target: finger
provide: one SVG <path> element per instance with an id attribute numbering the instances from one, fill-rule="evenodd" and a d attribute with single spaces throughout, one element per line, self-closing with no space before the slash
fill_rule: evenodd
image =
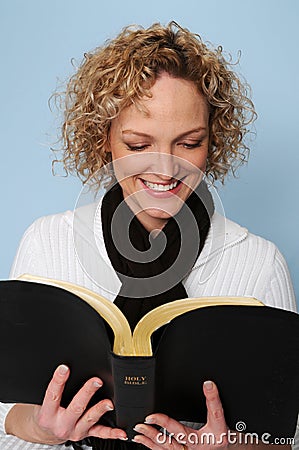
<path id="1" fill-rule="evenodd" d="M 92 436 L 97 437 L 104 439 L 117 439 L 126 440 L 128 439 L 125 431 L 117 428 L 113 428 L 98 424 L 91 427 L 89 431 L 88 436 Z"/>
<path id="2" fill-rule="evenodd" d="M 55 415 L 60 407 L 61 399 L 65 385 L 70 373 L 70 371 L 68 367 L 64 365 L 60 365 L 55 371 L 51 380 L 47 388 L 41 409 L 41 414 L 42 412 L 43 417 L 49 419 Z"/>
<path id="3" fill-rule="evenodd" d="M 211 381 L 204 381 L 203 388 L 204 394 L 206 398 L 207 412 L 207 423 L 215 434 L 221 433 L 225 433 L 227 431 L 227 427 L 224 415 L 224 413 L 218 390 L 216 384 Z"/>
<path id="4" fill-rule="evenodd" d="M 175 440 L 175 436 L 171 433 L 172 434 L 166 434 L 165 430 L 159 431 L 153 427 L 145 424 L 137 424 L 134 428 L 134 430 L 141 434 L 136 435 L 132 441 L 143 444 L 149 448 L 154 450 L 163 448 L 165 449 L 178 450 L 182 448 L 182 444 L 180 444 Z"/>
<path id="5" fill-rule="evenodd" d="M 76 433 L 84 435 L 88 435 L 90 431 L 99 420 L 106 412 L 114 409 L 111 401 L 106 399 L 99 402 L 95 405 L 86 411 L 77 423 L 76 428 Z M 125 436 L 125 432 L 121 434 Z"/>
<path id="6" fill-rule="evenodd" d="M 186 429 L 183 424 L 175 420 L 164 414 L 152 414 L 151 415 L 146 417 L 145 422 L 145 424 L 154 424 L 166 429 L 169 433 L 174 433 L 174 435 L 181 433 L 186 433 Z"/>
<path id="7" fill-rule="evenodd" d="M 160 443 L 160 448 L 156 443 L 146 436 L 141 434 L 138 434 L 131 440 L 136 443 L 141 444 L 150 449 L 155 450 L 161 449 L 161 445 Z"/>
<path id="8" fill-rule="evenodd" d="M 75 427 L 77 422 L 84 413 L 88 404 L 90 400 L 97 390 L 101 387 L 103 383 L 99 378 L 92 378 L 87 381 L 74 397 L 66 409 L 64 415 L 65 425 L 70 429 Z"/>

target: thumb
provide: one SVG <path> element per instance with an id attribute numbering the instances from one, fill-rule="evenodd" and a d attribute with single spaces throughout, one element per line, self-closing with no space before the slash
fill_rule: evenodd
<path id="1" fill-rule="evenodd" d="M 215 383 L 209 380 L 204 382 L 203 387 L 203 391 L 206 398 L 207 414 L 207 424 L 213 433 L 218 435 L 222 433 L 226 433 L 228 429 L 225 419 L 222 405 L 217 387 Z"/>

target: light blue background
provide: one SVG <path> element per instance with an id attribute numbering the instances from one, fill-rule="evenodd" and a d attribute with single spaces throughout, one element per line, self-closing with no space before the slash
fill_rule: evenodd
<path id="1" fill-rule="evenodd" d="M 283 253 L 289 265 L 298 298 L 299 290 L 299 216 L 298 205 L 299 183 L 299 137 L 298 128 L 299 92 L 298 85 L 299 77 L 298 36 L 299 4 L 298 0 L 217 0 L 181 0 L 121 1 L 105 2 L 97 0 L 2 0 L 0 5 L 1 91 L 1 235 L 0 279 L 7 277 L 19 241 L 26 227 L 38 216 L 57 212 L 73 207 L 80 190 L 80 183 L 74 178 L 53 177 L 51 173 L 51 154 L 49 147 L 56 139 L 55 117 L 48 108 L 48 99 L 56 87 L 57 79 L 63 80 L 72 73 L 71 59 L 81 60 L 83 53 L 101 44 L 105 39 L 115 36 L 123 26 L 134 23 L 147 26 L 156 21 L 166 23 L 173 19 L 216 45 L 220 45 L 236 59 L 239 49 L 242 53 L 239 70 L 252 86 L 254 100 L 259 117 L 256 123 L 256 136 L 251 145 L 250 165 L 239 171 L 239 179 L 232 179 L 219 191 L 227 216 L 245 226 L 251 231 L 275 242 Z"/>

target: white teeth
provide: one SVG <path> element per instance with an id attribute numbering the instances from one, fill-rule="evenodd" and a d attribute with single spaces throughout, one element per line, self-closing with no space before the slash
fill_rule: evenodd
<path id="1" fill-rule="evenodd" d="M 173 189 L 178 185 L 178 181 L 176 181 L 172 183 L 167 185 L 152 183 L 148 181 L 144 180 L 143 179 L 144 184 L 148 187 L 153 190 L 160 191 L 168 191 Z"/>

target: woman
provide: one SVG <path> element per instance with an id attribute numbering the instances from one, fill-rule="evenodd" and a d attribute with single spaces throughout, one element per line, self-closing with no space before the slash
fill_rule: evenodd
<path id="1" fill-rule="evenodd" d="M 69 212 L 39 219 L 25 233 L 12 269 L 12 278 L 25 272 L 69 281 L 86 286 L 115 301 L 127 316 L 132 327 L 144 313 L 163 302 L 186 297 L 214 295 L 249 295 L 260 299 L 266 304 L 295 311 L 294 294 L 285 261 L 273 244 L 249 233 L 237 224 L 227 221 L 225 244 L 222 218 L 214 212 L 213 201 L 203 182 L 199 184 L 203 173 L 212 180 L 221 180 L 245 158 L 247 148 L 244 142 L 247 126 L 255 117 L 253 105 L 246 95 L 246 89 L 225 60 L 220 49 L 209 49 L 199 37 L 171 22 L 167 27 L 156 24 L 146 29 L 126 29 L 115 39 L 85 57 L 84 62 L 69 82 L 65 98 L 65 118 L 63 126 L 64 163 L 67 170 L 76 172 L 84 181 L 88 180 L 96 186 L 100 183 L 97 171 L 112 161 L 118 183 L 105 195 L 98 220 L 98 240 L 102 242 L 99 252 L 98 267 L 108 281 L 117 279 L 119 285 L 105 289 L 82 267 L 73 242 L 72 227 L 73 213 Z M 73 448 L 82 448 L 90 444 L 95 448 L 144 448 L 189 448 L 174 437 L 171 444 L 158 442 L 158 430 L 149 424 L 161 425 L 176 436 L 181 433 L 187 436 L 193 429 L 162 414 L 152 414 L 144 423 L 136 426 L 135 444 L 127 443 L 124 431 L 97 424 L 102 415 L 113 407 L 111 400 L 104 400 L 87 410 L 87 403 L 103 382 L 93 377 L 83 386 L 66 409 L 60 407 L 60 398 L 70 370 L 62 364 L 55 372 L 46 392 L 43 405 L 2 405 L 4 433 L 2 448 L 36 448 L 34 443 L 46 444 L 38 448 L 62 448 L 66 441 L 78 442 Z M 132 221 L 131 239 L 140 252 L 148 250 L 149 234 L 159 239 L 161 229 L 170 242 L 166 247 L 166 256 L 144 263 L 134 260 L 131 265 L 115 243 L 111 232 L 112 216 L 121 204 L 121 223 L 126 226 Z M 185 206 L 192 212 L 199 238 L 190 266 L 169 284 L 151 288 L 153 278 L 170 267 L 180 251 L 180 230 L 188 236 L 190 224 L 183 220 L 176 225 L 176 220 Z M 227 425 L 216 385 L 208 379 L 203 387 L 207 402 L 207 423 L 197 431 L 199 449 L 201 433 L 213 433 L 217 439 L 222 436 L 221 446 L 227 446 Z M 147 294 L 143 300 L 134 292 L 139 277 Z M 211 251 L 212 236 L 216 242 L 216 252 Z M 202 276 L 205 269 L 209 276 Z"/>

